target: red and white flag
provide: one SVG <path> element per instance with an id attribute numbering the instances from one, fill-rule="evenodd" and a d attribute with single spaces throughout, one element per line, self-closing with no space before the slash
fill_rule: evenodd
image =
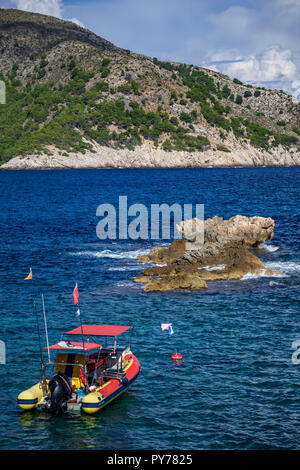
<path id="1" fill-rule="evenodd" d="M 73 301 L 74 305 L 78 304 L 79 302 L 79 295 L 77 282 L 76 281 L 76 285 L 73 291 Z"/>
<path id="2" fill-rule="evenodd" d="M 173 335 L 174 333 L 174 331 L 172 327 L 172 323 L 162 323 L 161 326 L 162 331 L 168 330 L 169 336 Z"/>

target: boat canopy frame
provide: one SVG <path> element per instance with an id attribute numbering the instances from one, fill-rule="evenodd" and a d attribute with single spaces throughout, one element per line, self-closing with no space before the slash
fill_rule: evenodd
<path id="1" fill-rule="evenodd" d="M 129 330 L 130 329 L 134 330 L 131 326 L 111 325 L 83 325 L 72 330 L 64 333 L 70 335 L 80 335 L 93 336 L 116 337 Z"/>
<path id="2" fill-rule="evenodd" d="M 106 338 L 106 346 L 107 344 L 107 337 L 115 337 L 115 349 L 116 347 L 116 338 L 126 331 L 131 330 L 131 332 L 128 346 L 130 349 L 133 334 L 133 330 L 134 330 L 132 326 L 112 325 L 83 325 L 65 333 L 67 335 L 77 335 L 86 336 L 93 339 L 94 336 L 101 336 Z"/>

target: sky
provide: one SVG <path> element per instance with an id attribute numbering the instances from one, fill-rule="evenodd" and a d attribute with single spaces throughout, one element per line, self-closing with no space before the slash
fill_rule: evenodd
<path id="1" fill-rule="evenodd" d="M 0 0 L 6 8 L 17 8 L 28 11 L 37 12 L 71 20 L 89 29 L 120 47 L 163 60 L 177 61 L 202 66 L 224 73 L 232 78 L 237 78 L 244 82 L 272 88 L 283 89 L 300 99 L 300 0 L 74 0 Z"/>

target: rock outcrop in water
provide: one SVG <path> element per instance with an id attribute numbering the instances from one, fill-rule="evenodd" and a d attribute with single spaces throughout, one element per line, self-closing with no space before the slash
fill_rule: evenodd
<path id="1" fill-rule="evenodd" d="M 200 248 L 194 241 L 195 235 L 192 231 L 192 221 L 184 221 L 177 228 L 185 239 L 175 241 L 168 247 L 156 248 L 148 254 L 138 258 L 141 263 L 153 263 L 158 265 L 143 270 L 143 276 L 135 277 L 135 282 L 146 283 L 141 287 L 146 291 L 163 291 L 177 289 L 188 289 L 207 288 L 207 281 L 230 279 L 238 280 L 249 273 L 254 274 L 277 275 L 282 273 L 267 268 L 264 264 L 252 251 L 262 243 L 273 238 L 275 223 L 273 219 L 260 217 L 246 217 L 238 215 L 226 220 L 217 216 L 204 221 L 204 242 Z"/>

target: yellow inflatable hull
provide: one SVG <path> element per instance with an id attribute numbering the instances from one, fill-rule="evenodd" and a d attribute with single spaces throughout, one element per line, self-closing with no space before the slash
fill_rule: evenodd
<path id="1" fill-rule="evenodd" d="M 17 404 L 18 402 L 19 407 L 24 410 L 31 410 L 37 407 L 41 402 L 44 396 L 44 389 L 43 384 L 40 382 L 30 388 L 26 390 L 19 394 Z"/>

